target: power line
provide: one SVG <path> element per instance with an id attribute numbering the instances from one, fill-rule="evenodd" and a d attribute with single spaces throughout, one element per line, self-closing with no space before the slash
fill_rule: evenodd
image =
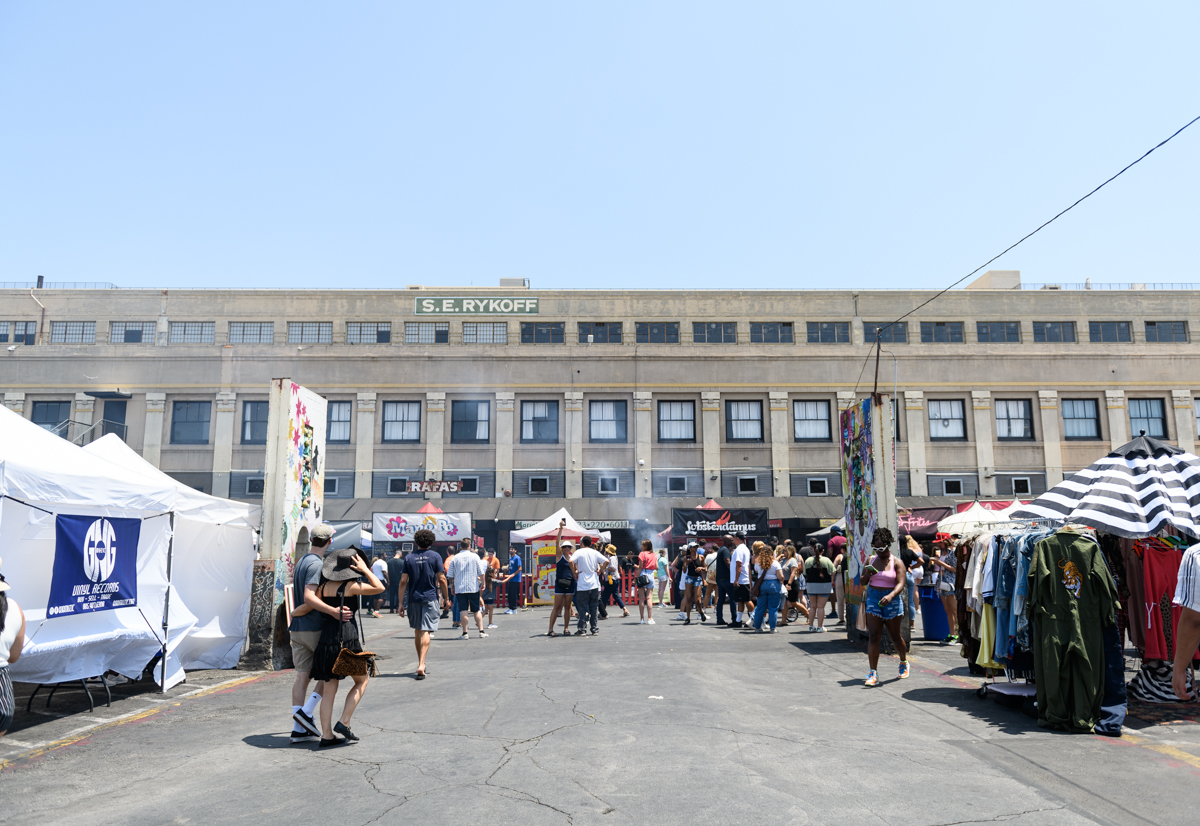
<path id="1" fill-rule="evenodd" d="M 936 300 L 955 287 L 1027 240 L 1086 200 L 1170 141 L 1199 120 L 1200 116 L 1197 116 L 1105 181 L 1061 211 L 993 257 L 895 320 L 888 325 L 880 325 L 884 327 L 896 324 Z M 864 371 L 871 354 L 869 351 L 864 361 L 855 388 L 856 393 Z"/>

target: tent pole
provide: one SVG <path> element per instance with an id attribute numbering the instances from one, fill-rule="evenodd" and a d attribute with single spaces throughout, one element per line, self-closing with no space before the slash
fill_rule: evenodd
<path id="1" fill-rule="evenodd" d="M 167 575 L 168 585 L 164 597 L 163 617 L 162 624 L 163 635 L 160 662 L 161 669 L 160 692 L 165 693 L 165 673 L 169 627 L 169 600 L 172 575 L 173 546 L 175 514 L 172 510 L 169 515 L 170 521 L 170 533 L 168 545 L 167 568 Z"/>

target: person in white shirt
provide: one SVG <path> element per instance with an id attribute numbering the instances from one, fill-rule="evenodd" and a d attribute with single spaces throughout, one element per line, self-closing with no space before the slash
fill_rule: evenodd
<path id="1" fill-rule="evenodd" d="M 0 738 L 4 735 L 14 720 L 15 704 L 9 667 L 20 658 L 24 646 L 26 625 L 24 615 L 19 605 L 13 600 L 8 598 L 6 592 L 11 588 L 0 574 Z"/>
<path id="2" fill-rule="evenodd" d="M 470 538 L 463 538 L 460 542 L 460 549 L 450 562 L 447 573 L 454 581 L 455 598 L 460 612 L 462 631 L 461 639 L 468 639 L 469 615 L 474 616 L 480 639 L 489 636 L 483 628 L 483 618 L 480 600 L 480 591 L 487 568 L 487 563 L 472 549 Z"/>
<path id="3" fill-rule="evenodd" d="M 750 584 L 750 569 L 751 557 L 749 549 L 745 543 L 745 535 L 739 532 L 731 536 L 726 535 L 727 543 L 736 543 L 732 554 L 730 566 L 730 580 L 733 590 L 734 602 L 738 605 L 734 627 L 750 628 L 750 623 L 745 615 L 748 610 L 748 605 L 751 601 Z"/>
<path id="4" fill-rule="evenodd" d="M 577 616 L 577 630 L 575 636 L 585 636 L 585 624 L 590 623 L 591 635 L 598 635 L 599 604 L 601 577 L 607 574 L 609 562 L 607 557 L 592 547 L 592 538 L 586 536 L 581 539 L 581 546 L 571 557 L 571 564 L 575 576 L 576 586 L 574 599 Z"/>
<path id="5" fill-rule="evenodd" d="M 377 557 L 372 565 L 372 571 L 375 575 L 385 586 L 385 592 L 388 584 L 387 569 L 387 565 L 383 556 Z M 379 608 L 383 607 L 384 597 L 381 595 L 374 600 L 373 607 L 366 612 L 374 618 L 380 618 L 378 611 Z"/>
<path id="6" fill-rule="evenodd" d="M 1200 544 L 1192 546 L 1185 551 L 1178 572 L 1176 590 L 1173 603 L 1182 609 L 1175 640 L 1175 654 L 1173 664 L 1173 690 L 1181 701 L 1193 700 L 1189 687 L 1188 671 L 1200 641 Z"/>

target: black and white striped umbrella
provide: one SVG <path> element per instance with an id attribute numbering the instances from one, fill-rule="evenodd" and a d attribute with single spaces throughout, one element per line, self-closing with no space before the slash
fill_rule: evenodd
<path id="1" fill-rule="evenodd" d="M 1012 518 L 1046 518 L 1083 524 L 1114 535 L 1131 538 L 1141 538 L 1156 535 L 1166 526 L 1172 526 L 1190 536 L 1200 538 L 1200 457 L 1143 434 L 1056 485 L 1029 504 L 1011 514 Z"/>

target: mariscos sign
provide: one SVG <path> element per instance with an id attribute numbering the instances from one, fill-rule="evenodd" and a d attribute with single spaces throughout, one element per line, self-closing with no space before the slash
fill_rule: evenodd
<path id="1" fill-rule="evenodd" d="M 497 298 L 485 297 L 470 298 L 466 297 L 423 297 L 415 299 L 415 314 L 420 315 L 488 315 L 513 314 L 534 315 L 538 314 L 538 297 L 501 297 Z"/>

